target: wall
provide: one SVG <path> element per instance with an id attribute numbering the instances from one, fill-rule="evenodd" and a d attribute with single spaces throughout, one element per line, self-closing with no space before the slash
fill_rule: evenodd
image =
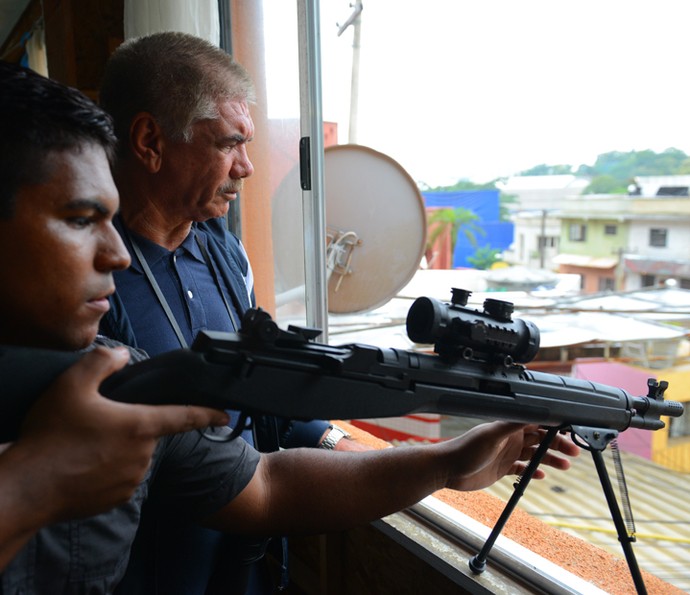
<path id="1" fill-rule="evenodd" d="M 16 50 L 7 54 L 6 59 L 18 62 L 21 58 L 21 45 L 17 45 L 23 34 L 31 29 L 37 19 L 42 16 L 44 20 L 49 77 L 76 88 L 96 100 L 105 62 L 110 54 L 123 40 L 123 0 L 100 0 L 96 2 L 88 0 L 32 0 L 2 48 L 17 46 Z"/>
<path id="2" fill-rule="evenodd" d="M 607 257 L 614 256 L 627 247 L 628 241 L 627 223 L 613 218 L 599 219 L 572 217 L 572 218 L 562 218 L 561 227 L 560 254 L 573 254 L 597 257 Z M 570 240 L 570 225 L 586 225 L 586 241 L 579 242 Z M 616 235 L 605 234 L 605 225 L 616 225 Z"/>
<path id="3" fill-rule="evenodd" d="M 629 251 L 637 255 L 658 260 L 686 260 L 690 254 L 690 221 L 675 219 L 668 217 L 659 217 L 652 220 L 648 219 L 631 223 L 630 230 Z M 650 231 L 653 228 L 667 229 L 667 247 L 650 247 Z"/>

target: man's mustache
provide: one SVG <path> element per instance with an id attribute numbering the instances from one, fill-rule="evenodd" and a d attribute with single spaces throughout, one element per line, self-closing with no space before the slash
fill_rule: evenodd
<path id="1" fill-rule="evenodd" d="M 232 193 L 238 193 L 242 190 L 244 183 L 243 178 L 238 180 L 234 180 L 220 187 L 219 193 L 223 194 Z"/>

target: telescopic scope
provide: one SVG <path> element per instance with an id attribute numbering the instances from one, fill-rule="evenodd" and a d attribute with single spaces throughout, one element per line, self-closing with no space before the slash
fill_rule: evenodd
<path id="1" fill-rule="evenodd" d="M 451 303 L 445 303 L 430 297 L 421 297 L 415 300 L 409 310 L 406 323 L 407 334 L 413 342 L 425 344 L 434 344 L 436 353 L 445 358 L 472 357 L 486 359 L 496 359 L 508 357 L 518 363 L 529 363 L 537 354 L 539 347 L 539 331 L 534 323 L 520 319 L 512 319 L 513 303 L 494 299 L 485 299 L 482 311 L 466 307 L 471 292 L 453 288 Z"/>

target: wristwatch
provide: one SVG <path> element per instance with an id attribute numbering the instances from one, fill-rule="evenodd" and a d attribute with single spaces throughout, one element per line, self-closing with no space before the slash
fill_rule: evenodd
<path id="1" fill-rule="evenodd" d="M 329 450 L 333 450 L 339 441 L 344 438 L 348 439 L 352 436 L 338 426 L 332 423 L 329 427 L 330 429 L 323 440 L 319 446 L 319 448 Z"/>

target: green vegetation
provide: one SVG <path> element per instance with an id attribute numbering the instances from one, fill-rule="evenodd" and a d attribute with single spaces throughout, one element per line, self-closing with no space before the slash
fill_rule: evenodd
<path id="1" fill-rule="evenodd" d="M 547 175 L 567 175 L 573 173 L 571 165 L 566 165 L 562 164 L 558 165 L 554 165 L 540 164 L 522 172 L 518 175 L 528 176 Z"/>
<path id="2" fill-rule="evenodd" d="M 670 175 L 690 175 L 690 156 L 678 149 L 669 148 L 659 153 L 649 150 L 624 152 L 614 151 L 600 154 L 593 165 L 583 164 L 576 168 L 567 164 L 539 164 L 516 175 L 548 175 L 573 174 L 590 179 L 590 185 L 584 190 L 584 194 L 622 194 L 626 193 L 635 176 Z M 464 179 L 451 186 L 422 189 L 426 191 L 449 192 L 464 190 L 495 189 L 500 178 L 480 185 Z M 506 218 L 508 212 L 507 205 L 515 200 L 514 196 L 506 195 L 501 192 L 499 196 L 502 221 Z"/>
<path id="3" fill-rule="evenodd" d="M 493 181 L 481 184 L 477 184 L 465 179 L 463 179 L 451 186 L 428 187 L 425 185 L 419 190 L 433 192 L 455 192 L 467 190 L 496 190 L 496 184 L 500 179 L 493 180 Z M 499 192 L 499 216 L 501 221 L 509 221 L 509 215 L 510 211 L 508 205 L 513 204 L 517 201 L 517 196 Z"/>
<path id="4" fill-rule="evenodd" d="M 454 253 L 458 230 L 462 229 L 464 233 L 472 245 L 476 245 L 476 237 L 475 233 L 485 234 L 485 231 L 476 224 L 479 218 L 470 209 L 461 208 L 442 208 L 436 209 L 428 215 L 427 220 L 428 233 L 427 240 L 427 250 L 431 249 L 439 238 L 446 233 L 450 233 L 451 249 L 451 254 Z"/>
<path id="5" fill-rule="evenodd" d="M 481 270 L 488 270 L 498 261 L 500 250 L 491 248 L 490 244 L 477 249 L 473 256 L 467 257 L 467 261 L 476 269 Z"/>
<path id="6" fill-rule="evenodd" d="M 599 193 L 626 193 L 635 176 L 668 175 L 686 174 L 690 172 L 690 159 L 684 152 L 674 148 L 670 148 L 660 153 L 649 150 L 625 152 L 615 151 L 599 155 L 593 166 L 581 165 L 575 174 L 592 179 L 589 186 L 585 189 L 584 194 Z"/>

